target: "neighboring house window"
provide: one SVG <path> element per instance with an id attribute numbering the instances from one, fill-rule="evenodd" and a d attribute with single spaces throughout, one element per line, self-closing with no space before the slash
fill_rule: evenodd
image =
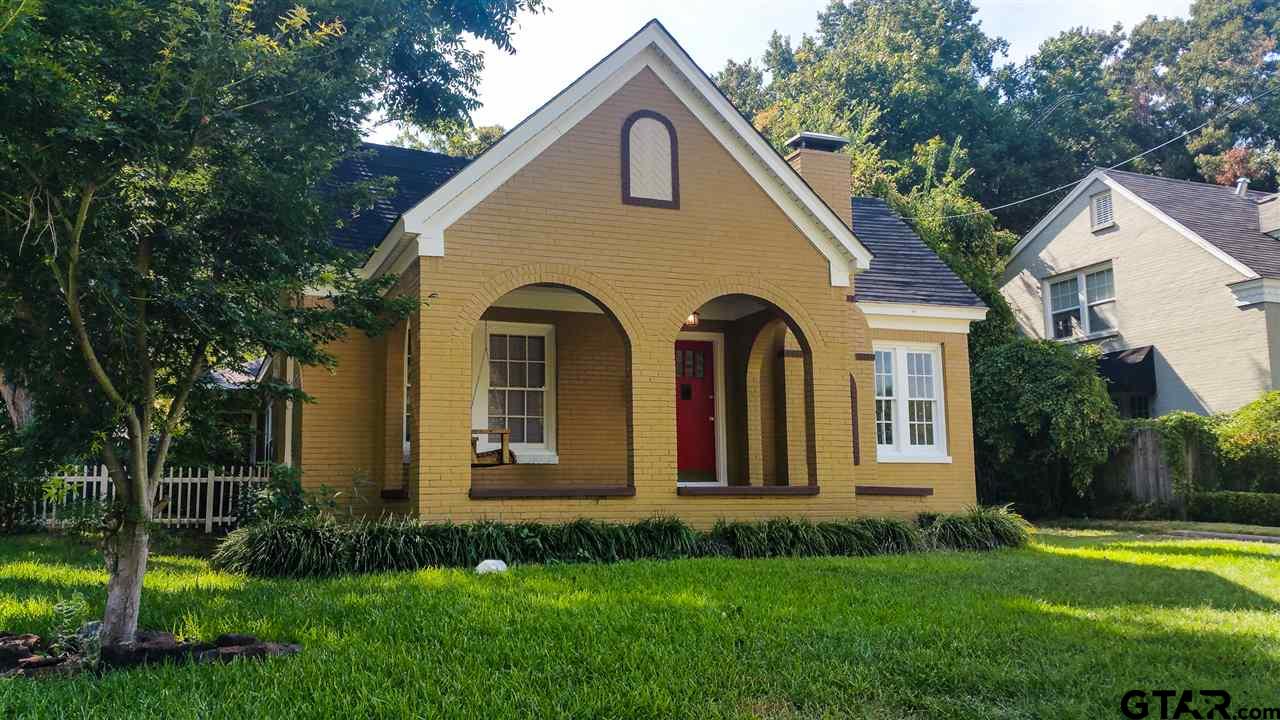
<path id="1" fill-rule="evenodd" d="M 628 117 L 622 127 L 622 202 L 626 204 L 671 208 L 679 208 L 678 146 L 674 126 L 667 118 L 653 111 L 641 110 Z"/>
<path id="2" fill-rule="evenodd" d="M 412 328 L 411 324 L 406 323 L 405 342 L 403 357 L 403 376 L 404 380 L 402 425 L 403 429 L 403 464 L 409 464 L 411 460 L 411 440 L 413 411 L 412 398 L 412 381 L 411 374 L 413 346 Z"/>
<path id="3" fill-rule="evenodd" d="M 556 390 L 555 367 L 555 331 L 553 325 L 482 321 L 476 333 L 473 353 L 478 374 L 473 411 L 473 428 L 509 428 L 512 449 L 521 464 L 558 462 L 555 453 Z M 494 435 L 480 438 L 479 451 L 499 447 L 500 436 Z"/>
<path id="4" fill-rule="evenodd" d="M 944 420 L 941 351 L 940 346 L 907 344 L 890 346 L 876 344 L 874 369 L 877 454 L 880 461 L 946 461 L 946 437 Z"/>
<path id="5" fill-rule="evenodd" d="M 1066 339 L 1095 336 L 1113 333 L 1117 326 L 1114 275 L 1111 267 L 1107 266 L 1078 272 L 1048 281 L 1048 323 L 1054 339 Z"/>
<path id="6" fill-rule="evenodd" d="M 1114 215 L 1112 197 L 1110 190 L 1091 196 L 1090 201 L 1091 229 L 1096 230 L 1106 228 L 1114 225 Z"/>

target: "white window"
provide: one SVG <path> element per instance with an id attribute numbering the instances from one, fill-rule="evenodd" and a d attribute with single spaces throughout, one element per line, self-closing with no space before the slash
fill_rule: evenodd
<path id="1" fill-rule="evenodd" d="M 877 453 L 878 460 L 884 462 L 948 462 L 943 402 L 941 350 L 937 345 L 910 344 L 886 345 L 876 344 L 874 369 Z"/>
<path id="2" fill-rule="evenodd" d="M 1095 337 L 1115 333 L 1117 326 L 1116 303 L 1113 270 L 1109 265 L 1080 271 L 1048 281 L 1047 324 L 1052 337 L 1056 339 L 1073 339 Z"/>
<path id="3" fill-rule="evenodd" d="M 525 464 L 554 463 L 558 461 L 555 450 L 555 331 L 553 325 L 480 321 L 473 342 L 473 367 L 476 377 L 472 416 L 473 428 L 506 428 L 510 430 L 510 443 L 518 462 Z M 481 451 L 499 448 L 500 436 L 480 437 L 477 447 Z"/>
<path id="4" fill-rule="evenodd" d="M 1091 196 L 1090 203 L 1091 229 L 1096 230 L 1106 228 L 1114 225 L 1114 215 L 1111 191 L 1106 191 Z"/>
<path id="5" fill-rule="evenodd" d="M 407 321 L 406 326 L 403 359 L 403 376 L 404 380 L 403 399 L 402 432 L 403 444 L 403 464 L 409 464 L 411 460 L 411 442 L 413 407 L 412 402 L 412 385 L 411 372 L 413 352 L 412 327 Z"/>
<path id="6" fill-rule="evenodd" d="M 679 208 L 678 153 L 674 126 L 666 117 L 650 110 L 641 110 L 631 115 L 623 125 L 622 151 L 623 171 L 623 203 L 654 207 Z"/>

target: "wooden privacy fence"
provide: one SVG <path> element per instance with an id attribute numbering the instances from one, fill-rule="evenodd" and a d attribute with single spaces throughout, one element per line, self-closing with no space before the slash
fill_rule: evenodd
<path id="1" fill-rule="evenodd" d="M 1101 482 L 1100 492 L 1107 496 L 1142 502 L 1177 503 L 1181 501 L 1176 492 L 1174 475 L 1164 456 L 1163 441 L 1159 431 L 1153 428 L 1138 428 L 1132 432 L 1129 443 L 1113 455 L 1098 477 Z M 1191 446 L 1186 449 L 1184 460 L 1190 482 L 1202 487 L 1212 485 L 1215 477 L 1215 468 L 1205 448 Z"/>
<path id="2" fill-rule="evenodd" d="M 154 520 L 157 524 L 176 527 L 203 527 L 206 532 L 234 525 L 236 509 L 243 494 L 263 487 L 269 478 L 269 467 L 237 466 L 216 468 L 169 468 L 156 489 Z M 67 485 L 66 495 L 56 501 L 41 499 L 36 501 L 35 518 L 48 525 L 58 525 L 59 509 L 83 502 L 110 502 L 115 496 L 115 486 L 104 465 L 78 467 L 79 474 L 60 476 Z"/>

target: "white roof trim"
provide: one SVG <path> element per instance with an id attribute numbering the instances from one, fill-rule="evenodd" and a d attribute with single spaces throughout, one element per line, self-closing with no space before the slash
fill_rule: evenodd
<path id="1" fill-rule="evenodd" d="M 1256 277 L 1229 284 L 1228 288 L 1234 293 L 1236 307 L 1245 307 L 1261 303 L 1280 303 L 1280 279 Z"/>
<path id="2" fill-rule="evenodd" d="M 1010 261 L 1039 236 L 1041 232 L 1095 181 L 1099 181 L 1148 213 L 1225 264 L 1248 278 L 1258 277 L 1257 273 L 1222 250 L 1186 227 L 1109 176 L 1106 169 L 1098 168 L 1078 183 L 1073 190 L 1048 213 L 1015 245 L 1010 256 Z"/>
<path id="3" fill-rule="evenodd" d="M 443 256 L 445 230 L 645 68 L 651 69 L 725 147 L 831 263 L 831 285 L 850 286 L 849 275 L 868 269 L 873 255 L 841 220 L 728 102 L 709 79 L 657 20 L 652 21 L 581 77 L 512 130 L 503 139 L 403 215 L 366 264 L 365 273 L 376 273 L 404 235 L 417 236 L 419 255 Z"/>
<path id="4" fill-rule="evenodd" d="M 968 334 L 970 323 L 985 319 L 989 310 L 985 307 L 875 302 L 860 302 L 854 303 L 866 318 L 870 328 L 877 329 L 957 333 Z"/>

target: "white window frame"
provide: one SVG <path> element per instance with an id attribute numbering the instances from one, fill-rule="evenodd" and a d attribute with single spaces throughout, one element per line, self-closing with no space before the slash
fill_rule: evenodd
<path id="1" fill-rule="evenodd" d="M 410 374 L 412 355 L 412 322 L 406 322 L 404 345 L 402 356 L 403 387 L 402 408 L 402 426 L 401 430 L 402 444 L 402 463 L 408 465 L 411 461 L 412 442 L 409 435 L 410 429 L 410 421 L 411 395 L 413 388 Z"/>
<path id="2" fill-rule="evenodd" d="M 1089 309 L 1110 303 L 1118 305 L 1118 294 L 1115 271 L 1111 261 L 1107 261 L 1046 278 L 1042 282 L 1041 292 L 1044 310 L 1045 328 L 1045 337 L 1060 342 L 1084 342 L 1119 335 L 1120 325 L 1118 317 L 1112 328 L 1096 331 L 1091 328 L 1089 318 Z M 1068 281 L 1074 278 L 1077 284 L 1077 305 L 1062 309 L 1056 312 L 1066 312 L 1073 309 L 1079 309 L 1081 334 L 1055 338 L 1053 316 L 1055 312 L 1052 306 L 1052 286 L 1058 283 Z M 1112 281 L 1112 295 L 1107 299 L 1090 302 L 1088 298 L 1087 278 L 1091 275 L 1107 270 L 1111 271 Z"/>
<path id="3" fill-rule="evenodd" d="M 531 336 L 541 335 L 545 339 L 544 350 L 545 371 L 543 439 L 542 443 L 512 442 L 510 447 L 520 464 L 559 464 L 556 448 L 557 406 L 557 383 L 555 339 L 555 326 L 548 324 L 486 321 L 481 320 L 473 334 L 473 376 L 475 381 L 472 411 L 472 429 L 488 428 L 489 365 L 488 358 L 489 336 L 496 334 L 509 334 Z M 477 442 L 477 450 L 481 452 L 500 448 L 499 444 L 482 435 Z"/>
<path id="4" fill-rule="evenodd" d="M 1109 189 L 1090 196 L 1089 201 L 1090 218 L 1091 230 L 1095 231 L 1108 228 L 1115 225 L 1115 216 L 1114 199 Z M 1100 202 L 1105 199 L 1108 207 L 1108 216 L 1106 220 L 1099 221 L 1099 216 L 1098 207 Z"/>
<path id="5" fill-rule="evenodd" d="M 893 444 L 880 444 L 877 431 L 877 461 L 884 463 L 949 463 L 953 461 L 948 452 L 943 354 L 941 344 L 892 341 L 894 342 L 873 342 L 873 352 L 891 352 L 893 356 L 893 371 L 892 424 Z M 927 353 L 932 357 L 933 381 L 933 391 L 935 406 L 933 420 L 934 444 L 926 446 L 911 445 L 909 441 L 909 418 L 908 413 L 909 385 L 907 381 L 907 353 Z M 873 383 L 873 398 L 879 398 Z M 878 430 L 878 422 L 873 425 L 873 430 Z"/>

